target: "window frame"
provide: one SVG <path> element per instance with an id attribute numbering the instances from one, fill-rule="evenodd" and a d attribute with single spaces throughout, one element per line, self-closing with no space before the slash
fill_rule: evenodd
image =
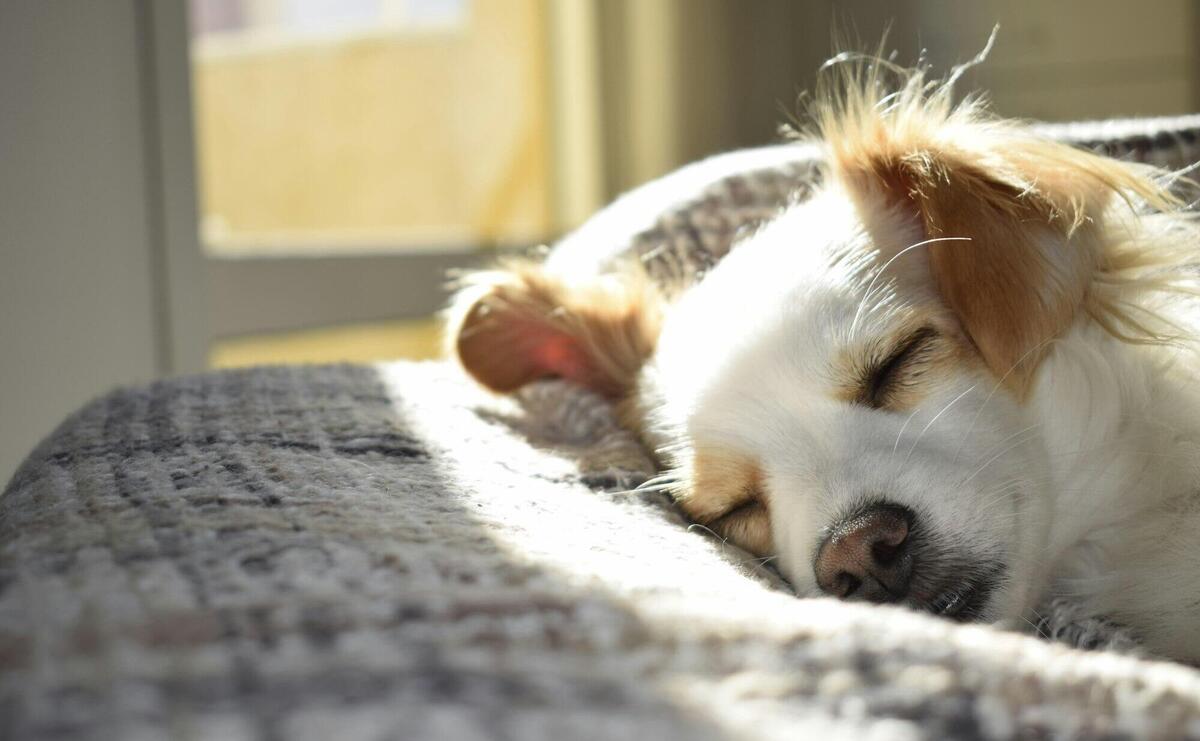
<path id="1" fill-rule="evenodd" d="M 163 249 L 156 272 L 170 372 L 188 372 L 206 369 L 210 343 L 225 337 L 304 329 L 359 322 L 427 317 L 445 307 L 450 290 L 445 275 L 482 264 L 496 252 L 481 246 L 384 245 L 368 250 L 331 249 L 323 253 L 310 247 L 300 251 L 264 250 L 261 256 L 227 256 L 205 252 L 200 231 L 187 1 L 136 0 L 141 30 L 147 40 L 142 52 L 151 171 L 152 230 Z M 581 117 L 601 110 L 595 54 L 599 4 L 594 0 L 579 4 L 547 3 L 547 22 L 554 28 L 553 39 L 569 34 L 573 44 L 551 43 L 554 72 L 551 76 L 554 176 L 556 221 L 564 228 L 578 224 L 604 202 L 600 133 L 594 126 L 577 125 Z"/>

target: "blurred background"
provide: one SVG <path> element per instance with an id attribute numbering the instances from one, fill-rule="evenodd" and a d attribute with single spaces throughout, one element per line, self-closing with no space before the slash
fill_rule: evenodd
<path id="1" fill-rule="evenodd" d="M 72 409 L 108 388 L 168 374 L 247 364 L 434 357 L 438 350 L 436 312 L 444 302 L 444 274 L 501 250 L 550 243 L 621 192 L 696 158 L 729 149 L 767 143 L 830 51 L 834 28 L 874 45 L 890 26 L 889 45 L 909 64 L 921 53 L 938 69 L 975 56 L 997 22 L 1001 31 L 988 64 L 971 73 L 964 87 L 985 88 L 1002 115 L 1058 120 L 1185 113 L 1200 109 L 1200 9 L 1194 0 L 1135 3 L 1116 0 L 911 0 L 868 2 L 821 0 L 3 0 L 0 7 L 0 482 L 5 481 L 28 450 Z"/>

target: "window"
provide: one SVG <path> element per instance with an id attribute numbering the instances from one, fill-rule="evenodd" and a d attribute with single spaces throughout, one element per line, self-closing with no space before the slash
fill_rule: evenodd
<path id="1" fill-rule="evenodd" d="M 537 245 L 551 240 L 566 227 L 552 193 L 570 193 L 570 187 L 555 188 L 550 67 L 547 58 L 548 3 L 538 0 L 191 0 L 191 58 L 201 239 L 209 266 L 214 365 L 310 359 L 365 359 L 392 354 L 427 356 L 436 352 L 429 315 L 442 304 L 444 273 L 491 249 Z"/>
<path id="2" fill-rule="evenodd" d="M 553 234 L 543 4 L 537 0 L 193 0 L 193 76 L 204 245 L 216 255 L 325 254 L 457 249 L 538 243 Z"/>

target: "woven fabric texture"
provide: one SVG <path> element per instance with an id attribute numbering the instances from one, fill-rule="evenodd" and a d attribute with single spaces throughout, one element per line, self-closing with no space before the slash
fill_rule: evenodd
<path id="1" fill-rule="evenodd" d="M 269 368 L 184 378 L 114 393 L 81 410 L 35 453 L 0 501 L 0 738 L 358 739 L 602 739 L 988 738 L 1128 735 L 1137 738 L 1200 736 L 1200 677 L 1190 669 L 1061 646 L 980 626 L 962 626 L 897 609 L 798 599 L 752 557 L 687 526 L 660 495 L 622 493 L 651 472 L 650 462 L 601 401 L 558 382 L 541 383 L 503 401 L 476 391 L 451 366 L 403 364 L 374 367 Z"/>

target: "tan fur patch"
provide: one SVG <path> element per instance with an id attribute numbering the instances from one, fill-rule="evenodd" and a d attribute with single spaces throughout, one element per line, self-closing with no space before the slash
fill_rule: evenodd
<path id="1" fill-rule="evenodd" d="M 950 173 L 935 186 L 928 186 L 923 211 L 930 236 L 970 236 L 970 243 L 938 243 L 930 246 L 930 264 L 934 281 L 949 307 L 955 312 L 991 370 L 1019 395 L 1024 394 L 1049 347 L 1048 342 L 1063 333 L 1070 325 L 1083 302 L 1096 268 L 1099 250 L 1093 222 L 1079 224 L 1069 232 L 1056 223 L 1044 204 L 1030 203 L 1006 187 L 1001 188 L 1012 202 L 1002 209 L 978 192 L 980 188 L 998 187 Z"/>
<path id="2" fill-rule="evenodd" d="M 676 496 L 680 506 L 695 521 L 711 529 L 718 535 L 754 554 L 763 556 L 772 554 L 774 550 L 770 524 L 769 503 L 763 487 L 763 476 L 759 463 L 750 456 L 714 448 L 704 448 L 695 453 L 686 479 L 685 490 Z"/>
<path id="3" fill-rule="evenodd" d="M 952 328 L 946 327 L 930 313 L 913 311 L 908 318 L 879 335 L 867 337 L 855 344 L 841 349 L 835 359 L 833 375 L 835 397 L 846 402 L 891 411 L 903 411 L 915 408 L 938 382 L 961 370 L 970 359 Z"/>
<path id="4" fill-rule="evenodd" d="M 622 398 L 633 386 L 638 372 L 655 347 L 662 317 L 661 297 L 646 275 L 631 268 L 626 272 L 594 276 L 582 282 L 569 282 L 533 262 L 513 261 L 495 270 L 472 274 L 454 301 L 448 334 L 450 348 L 467 371 L 484 385 L 498 392 L 510 392 L 534 380 L 557 376 L 583 385 L 611 398 Z"/>

